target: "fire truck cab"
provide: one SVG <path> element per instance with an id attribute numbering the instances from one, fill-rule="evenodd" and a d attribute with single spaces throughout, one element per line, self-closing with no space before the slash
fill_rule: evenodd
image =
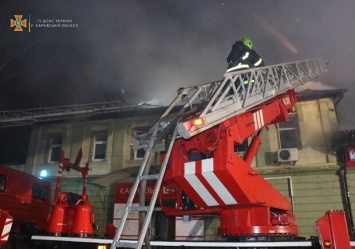
<path id="1" fill-rule="evenodd" d="M 50 207 L 50 183 L 42 179 L 8 167 L 0 165 L 0 209 L 4 210 L 8 210 L 14 221 L 12 228 L 12 233 L 28 234 L 32 234 L 45 231 L 47 224 L 47 219 Z"/>

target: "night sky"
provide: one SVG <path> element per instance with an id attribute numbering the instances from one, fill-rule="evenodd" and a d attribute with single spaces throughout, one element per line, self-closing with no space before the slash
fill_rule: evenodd
<path id="1" fill-rule="evenodd" d="M 322 58 L 330 62 L 329 72 L 314 82 L 308 83 L 307 87 L 320 89 L 343 88 L 349 89 L 338 110 L 344 126 L 355 128 L 355 119 L 353 113 L 355 86 L 355 1 L 351 0 L 336 1 L 332 0 L 266 0 L 262 1 L 244 0 L 119 0 L 110 1 L 88 0 L 36 1 L 0 0 L 0 110 L 11 110 L 63 105 L 82 104 L 116 100 L 127 100 L 162 105 L 167 105 L 173 100 L 179 87 L 196 85 L 222 79 L 227 65 L 226 58 L 234 42 L 243 37 L 248 37 L 252 40 L 257 51 L 268 65 L 315 58 Z M 14 15 L 20 15 L 32 24 L 31 28 L 23 27 L 23 32 L 16 32 L 10 26 L 10 19 L 15 19 Z M 59 27 L 44 27 L 39 24 L 59 24 Z M 74 27 L 64 26 L 69 24 Z"/>

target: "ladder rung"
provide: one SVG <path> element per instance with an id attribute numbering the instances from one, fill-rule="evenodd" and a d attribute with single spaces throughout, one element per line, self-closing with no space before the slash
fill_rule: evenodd
<path id="1" fill-rule="evenodd" d="M 115 243 L 115 247 L 124 248 L 135 248 L 137 244 L 137 241 L 127 242 L 129 241 L 119 241 Z"/>
<path id="2" fill-rule="evenodd" d="M 159 174 L 155 174 L 153 175 L 143 175 L 139 177 L 139 180 L 157 180 L 159 176 Z"/>
<path id="3" fill-rule="evenodd" d="M 149 206 L 130 206 L 128 209 L 130 212 L 135 211 L 139 212 L 143 212 L 148 210 Z"/>
<path id="4" fill-rule="evenodd" d="M 161 146 L 159 147 L 153 148 L 152 151 L 153 153 L 158 152 L 166 151 L 164 150 L 167 149 L 163 146 Z"/>

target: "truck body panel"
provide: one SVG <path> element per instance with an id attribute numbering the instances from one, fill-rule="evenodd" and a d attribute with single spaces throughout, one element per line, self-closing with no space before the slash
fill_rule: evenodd
<path id="1" fill-rule="evenodd" d="M 0 165 L 0 209 L 7 210 L 14 219 L 13 232 L 28 233 L 34 229 L 38 231 L 45 231 L 47 224 L 47 219 L 50 207 L 50 185 L 47 181 L 29 174 Z"/>

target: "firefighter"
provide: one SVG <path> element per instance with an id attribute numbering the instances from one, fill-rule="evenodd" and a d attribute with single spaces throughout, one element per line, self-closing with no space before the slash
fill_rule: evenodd
<path id="1" fill-rule="evenodd" d="M 264 66 L 264 62 L 258 53 L 254 50 L 253 49 L 253 45 L 252 41 L 248 38 L 242 38 L 241 40 L 236 42 L 233 46 L 232 49 L 227 58 L 228 67 L 226 72 L 231 72 L 231 71 L 247 69 L 251 68 Z"/>

